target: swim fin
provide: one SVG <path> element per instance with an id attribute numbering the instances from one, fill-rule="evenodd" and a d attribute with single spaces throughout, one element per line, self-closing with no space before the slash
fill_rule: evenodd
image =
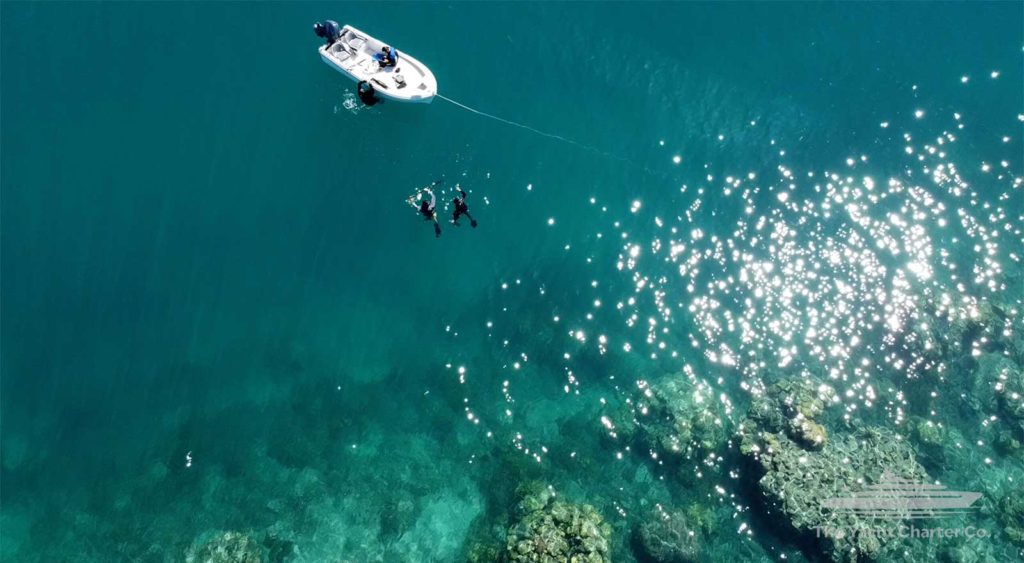
<path id="1" fill-rule="evenodd" d="M 440 226 L 436 223 L 434 225 L 435 234 L 438 239 L 441 235 L 441 230 Z"/>
<path id="2" fill-rule="evenodd" d="M 471 227 L 476 228 L 477 226 L 477 222 L 475 219 L 471 219 Z"/>

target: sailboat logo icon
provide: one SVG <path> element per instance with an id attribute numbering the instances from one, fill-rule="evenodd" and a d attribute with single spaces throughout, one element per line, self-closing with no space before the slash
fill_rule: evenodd
<path id="1" fill-rule="evenodd" d="M 864 490 L 826 499 L 821 505 L 836 512 L 853 514 L 865 517 L 885 519 L 919 519 L 936 518 L 969 512 L 972 504 L 981 497 L 981 493 L 974 492 L 952 491 L 941 485 L 923 483 L 908 479 L 899 478 L 887 470 L 877 484 L 866 486 Z"/>

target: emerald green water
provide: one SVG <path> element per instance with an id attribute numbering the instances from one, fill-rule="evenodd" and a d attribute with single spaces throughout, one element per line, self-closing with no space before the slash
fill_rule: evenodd
<path id="1" fill-rule="evenodd" d="M 722 366 L 721 355 L 783 350 L 780 330 L 806 335 L 807 325 L 786 312 L 820 309 L 821 318 L 850 326 L 892 313 L 866 296 L 952 292 L 1005 306 L 1020 324 L 1021 272 L 1024 8 L 1018 3 L 700 4 L 566 4 L 44 3 L 4 2 L 0 7 L 0 163 L 2 250 L 0 558 L 6 561 L 173 561 L 212 530 L 235 530 L 292 543 L 289 561 L 463 561 L 469 541 L 499 534 L 517 483 L 538 479 L 597 509 L 612 526 L 613 560 L 635 560 L 629 537 L 640 516 L 656 503 L 703 508 L 717 524 L 702 556 L 708 560 L 801 560 L 814 555 L 754 514 L 734 443 L 724 449 L 725 462 L 700 478 L 678 479 L 642 453 L 610 441 L 600 418 L 634 392 L 637 380 L 671 379 L 688 365 L 743 414 L 749 397 L 744 383 L 775 376 Z M 994 407 L 951 408 L 963 390 L 928 381 L 923 391 L 888 362 L 867 326 L 842 366 L 801 344 L 795 362 L 850 374 L 834 382 L 853 418 L 896 429 L 901 409 L 959 428 L 965 443 L 933 476 L 956 489 L 1001 494 L 1019 489 L 1024 467 L 1020 455 L 994 451 L 981 423 Z M 575 140 L 587 149 L 495 122 L 438 100 L 427 106 L 354 106 L 353 85 L 319 60 L 311 24 L 327 17 L 377 35 L 431 66 L 444 95 L 474 108 Z M 889 177 L 934 189 L 950 228 L 917 217 L 923 232 L 898 223 L 890 235 L 904 251 L 879 257 L 888 273 L 874 277 L 848 253 L 847 218 L 813 216 L 826 202 L 842 209 L 824 186 L 831 173 L 887 189 Z M 829 308 L 830 296 L 809 304 L 742 305 L 756 288 L 740 281 L 744 249 L 782 272 L 824 266 L 865 281 L 844 311 Z M 478 229 L 443 222 L 440 240 L 404 201 L 415 189 L 443 177 L 444 202 L 457 182 L 467 191 Z M 796 249 L 748 244 L 762 216 L 794 226 Z M 709 299 L 750 314 L 750 332 L 711 329 Z M 976 517 L 995 534 L 981 551 L 1004 561 L 1022 555 L 996 525 L 992 510 Z M 907 193 L 893 189 L 887 199 L 863 203 L 882 220 L 863 232 L 879 236 L 888 211 L 905 212 Z M 937 162 L 953 163 L 971 193 L 958 194 L 932 181 Z M 920 261 L 931 273 L 903 288 L 891 278 Z M 840 248 L 840 265 L 828 264 L 825 240 Z M 861 357 L 880 367 L 855 373 Z M 881 398 L 864 399 L 867 382 Z M 950 403 L 927 399 L 934 388 Z"/>

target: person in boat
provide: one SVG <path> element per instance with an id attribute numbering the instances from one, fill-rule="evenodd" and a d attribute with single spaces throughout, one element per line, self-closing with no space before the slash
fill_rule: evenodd
<path id="1" fill-rule="evenodd" d="M 434 224 L 435 237 L 441 237 L 441 229 L 437 218 L 436 207 L 436 198 L 430 187 L 426 187 L 421 191 L 429 195 L 429 201 L 425 198 L 421 199 L 418 204 L 414 203 L 416 196 L 410 197 L 409 203 L 416 207 L 425 220 L 432 220 Z"/>
<path id="2" fill-rule="evenodd" d="M 476 228 L 477 226 L 477 221 L 470 215 L 468 207 L 465 202 L 467 195 L 465 191 L 460 188 L 458 188 L 460 195 L 456 197 L 452 201 L 454 208 L 452 223 L 457 226 L 459 225 L 458 221 L 463 214 L 470 219 L 471 227 Z"/>
<path id="3" fill-rule="evenodd" d="M 357 90 L 358 95 L 363 104 L 367 106 L 373 106 L 381 101 L 376 96 L 374 87 L 367 81 L 363 80 L 358 83 Z"/>
<path id="4" fill-rule="evenodd" d="M 340 27 L 337 22 L 331 20 L 327 20 L 324 22 L 316 22 L 314 25 L 314 31 L 317 36 L 325 39 L 327 47 L 329 47 L 335 43 L 341 36 Z"/>
<path id="5" fill-rule="evenodd" d="M 386 45 L 382 47 L 381 52 L 375 55 L 375 59 L 379 62 L 380 68 L 396 67 L 397 63 L 397 50 L 393 50 L 388 46 Z"/>

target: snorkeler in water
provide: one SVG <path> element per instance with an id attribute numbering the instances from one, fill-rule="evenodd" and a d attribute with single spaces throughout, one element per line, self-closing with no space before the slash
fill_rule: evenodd
<path id="1" fill-rule="evenodd" d="M 451 223 L 456 226 L 460 226 L 458 222 L 461 216 L 464 215 L 470 219 L 471 227 L 476 228 L 477 226 L 477 221 L 470 215 L 468 207 L 465 202 L 467 195 L 465 191 L 460 188 L 457 188 L 460 194 L 460 196 L 455 197 L 452 202 L 454 207 L 453 217 Z"/>
<path id="2" fill-rule="evenodd" d="M 415 201 L 419 193 L 409 198 L 408 202 L 418 209 L 419 213 L 423 216 L 425 220 L 432 220 L 434 224 L 435 237 L 441 237 L 441 229 L 437 218 L 436 207 L 436 199 L 434 194 L 430 187 L 425 187 L 422 191 L 429 195 L 429 201 L 425 198 L 421 199 L 417 204 Z"/>
<path id="3" fill-rule="evenodd" d="M 376 93 L 374 87 L 367 81 L 363 80 L 358 83 L 357 88 L 358 96 L 363 104 L 367 106 L 372 106 L 382 101 L 376 97 Z"/>

